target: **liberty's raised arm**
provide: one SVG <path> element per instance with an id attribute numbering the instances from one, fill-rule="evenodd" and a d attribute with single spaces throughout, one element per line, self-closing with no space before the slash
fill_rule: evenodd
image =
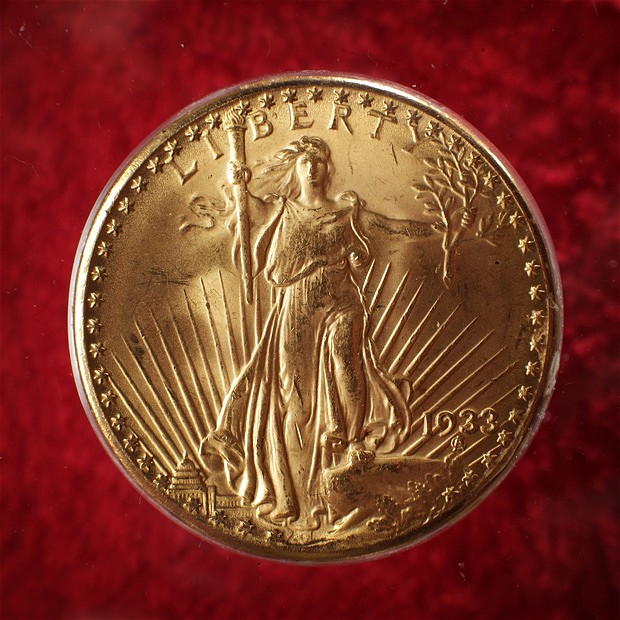
<path id="1" fill-rule="evenodd" d="M 338 203 L 354 209 L 357 221 L 362 232 L 369 236 L 382 235 L 397 236 L 414 239 L 422 237 L 428 237 L 439 232 L 433 225 L 433 223 L 420 221 L 412 219 L 397 219 L 386 216 L 373 211 L 368 208 L 365 201 L 359 197 L 355 191 L 346 191 L 338 196 Z"/>

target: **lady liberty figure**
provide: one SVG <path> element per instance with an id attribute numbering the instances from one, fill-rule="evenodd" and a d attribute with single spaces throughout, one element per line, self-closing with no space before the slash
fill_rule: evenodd
<path id="1" fill-rule="evenodd" d="M 408 238 L 431 234 L 430 224 L 392 219 L 367 210 L 363 201 L 351 190 L 332 198 L 329 192 L 334 169 L 328 146 L 322 138 L 305 136 L 287 145 L 259 167 L 253 183 L 263 197 L 247 194 L 253 274 L 262 273 L 275 292 L 275 301 L 251 358 L 233 382 L 220 410 L 216 429 L 203 442 L 202 451 L 221 457 L 230 487 L 257 508 L 257 515 L 275 524 L 305 531 L 319 528 L 326 506 L 321 494 L 321 469 L 338 463 L 338 455 L 357 450 L 391 453 L 405 440 L 410 423 L 407 381 L 391 376 L 380 366 L 369 331 L 368 309 L 359 284 L 361 272 L 373 258 L 365 230 L 374 226 Z"/>

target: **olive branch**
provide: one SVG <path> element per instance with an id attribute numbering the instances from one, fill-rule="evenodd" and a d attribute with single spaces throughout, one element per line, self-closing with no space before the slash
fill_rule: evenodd
<path id="1" fill-rule="evenodd" d="M 454 249 L 459 243 L 463 234 L 475 221 L 478 208 L 478 198 L 482 196 L 490 196 L 496 179 L 482 157 L 468 148 L 460 137 L 452 135 L 448 137 L 437 127 L 429 126 L 426 136 L 438 145 L 438 156 L 434 158 L 424 158 L 423 163 L 429 171 L 423 177 L 423 181 L 413 185 L 419 199 L 423 200 L 426 211 L 436 216 L 435 228 L 443 233 L 442 247 L 444 251 L 443 279 L 447 287 L 450 283 L 453 275 L 453 261 Z M 485 218 L 479 221 L 480 226 L 477 236 L 486 236 L 491 228 L 491 223 Z"/>

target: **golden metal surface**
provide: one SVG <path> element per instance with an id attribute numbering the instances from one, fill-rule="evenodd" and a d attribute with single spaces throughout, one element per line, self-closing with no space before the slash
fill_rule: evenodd
<path id="1" fill-rule="evenodd" d="M 318 562 L 372 555 L 415 543 L 466 513 L 497 484 L 524 450 L 544 412 L 556 372 L 561 328 L 561 301 L 555 261 L 534 202 L 509 166 L 471 127 L 431 100 L 398 86 L 352 77 L 302 74 L 278 76 L 220 92 L 188 108 L 144 143 L 119 170 L 96 204 L 76 259 L 71 297 L 70 336 L 76 377 L 95 429 L 129 478 L 164 510 L 197 533 L 239 550 L 272 558 Z"/>

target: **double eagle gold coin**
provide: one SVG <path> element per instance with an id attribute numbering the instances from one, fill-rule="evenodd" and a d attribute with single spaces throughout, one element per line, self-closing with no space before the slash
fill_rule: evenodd
<path id="1" fill-rule="evenodd" d="M 304 73 L 271 77 L 221 91 L 189 107 L 146 140 L 121 167 L 98 199 L 81 241 L 73 275 L 70 306 L 70 342 L 76 379 L 92 424 L 128 478 L 161 509 L 198 534 L 225 546 L 273 559 L 318 562 L 373 556 L 418 542 L 464 515 L 494 488 L 524 451 L 543 415 L 557 370 L 561 332 L 561 294 L 554 253 L 534 201 L 509 165 L 479 134 L 448 110 L 414 91 L 365 78 Z"/>

